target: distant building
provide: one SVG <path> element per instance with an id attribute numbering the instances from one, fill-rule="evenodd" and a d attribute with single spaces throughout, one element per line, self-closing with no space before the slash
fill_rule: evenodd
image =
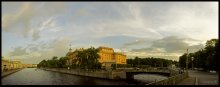
<path id="1" fill-rule="evenodd" d="M 12 60 L 13 64 L 13 68 L 15 69 L 22 68 L 22 64 L 21 61 L 14 60 L 13 62 Z"/>
<path id="2" fill-rule="evenodd" d="M 37 64 L 22 64 L 23 66 L 23 68 L 36 68 L 37 66 Z"/>

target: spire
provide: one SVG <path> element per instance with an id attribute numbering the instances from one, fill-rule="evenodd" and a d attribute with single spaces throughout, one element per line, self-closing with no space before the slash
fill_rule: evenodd
<path id="1" fill-rule="evenodd" d="M 70 53 L 72 49 L 71 48 L 71 44 L 69 45 L 70 47 L 69 51 Z"/>

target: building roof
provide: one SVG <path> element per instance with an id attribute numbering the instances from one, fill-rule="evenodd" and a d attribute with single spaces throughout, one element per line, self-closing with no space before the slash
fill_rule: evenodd
<path id="1" fill-rule="evenodd" d="M 124 54 L 119 52 L 115 52 L 115 54 L 127 56 Z"/>
<path id="2" fill-rule="evenodd" d="M 101 46 L 97 49 L 108 49 L 113 50 L 113 48 Z"/>

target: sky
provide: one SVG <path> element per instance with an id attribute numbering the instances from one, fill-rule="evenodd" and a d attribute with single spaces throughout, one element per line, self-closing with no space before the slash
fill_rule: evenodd
<path id="1" fill-rule="evenodd" d="M 113 47 L 115 52 L 122 52 L 126 54 L 128 58 L 133 58 L 136 56 L 144 58 L 145 57 L 153 57 L 169 59 L 178 61 L 180 56 L 185 53 L 188 47 L 189 52 L 194 52 L 204 48 L 206 41 L 214 38 L 218 38 L 218 2 L 2 2 L 2 55 L 5 59 L 14 60 L 19 60 L 23 63 L 38 63 L 44 59 L 50 59 L 54 56 L 62 57 L 66 55 L 70 47 L 74 50 L 78 48 L 88 48 L 92 46 L 96 48 L 100 46 Z"/>

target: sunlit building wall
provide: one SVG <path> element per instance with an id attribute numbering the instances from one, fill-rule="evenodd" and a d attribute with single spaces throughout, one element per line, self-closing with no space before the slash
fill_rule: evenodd
<path id="1" fill-rule="evenodd" d="M 114 54 L 115 60 L 116 58 L 116 63 L 119 64 L 126 64 L 126 55 L 125 55 L 121 53 L 118 53 L 118 52 Z"/>
<path id="2" fill-rule="evenodd" d="M 115 63 L 114 55 L 114 51 L 113 48 L 104 47 L 100 47 L 98 48 L 99 50 L 98 55 L 99 53 L 99 59 L 98 60 L 102 65 L 102 67 L 110 67 L 112 66 L 110 65 Z"/>
<path id="3" fill-rule="evenodd" d="M 100 55 L 99 62 L 103 65 L 101 66 L 107 67 L 111 67 L 111 65 L 116 63 L 117 64 L 126 64 L 126 55 L 123 54 L 118 52 L 114 52 L 113 48 L 105 47 L 99 47 L 98 50 L 99 48 L 99 53 L 98 51 L 99 57 Z"/>

